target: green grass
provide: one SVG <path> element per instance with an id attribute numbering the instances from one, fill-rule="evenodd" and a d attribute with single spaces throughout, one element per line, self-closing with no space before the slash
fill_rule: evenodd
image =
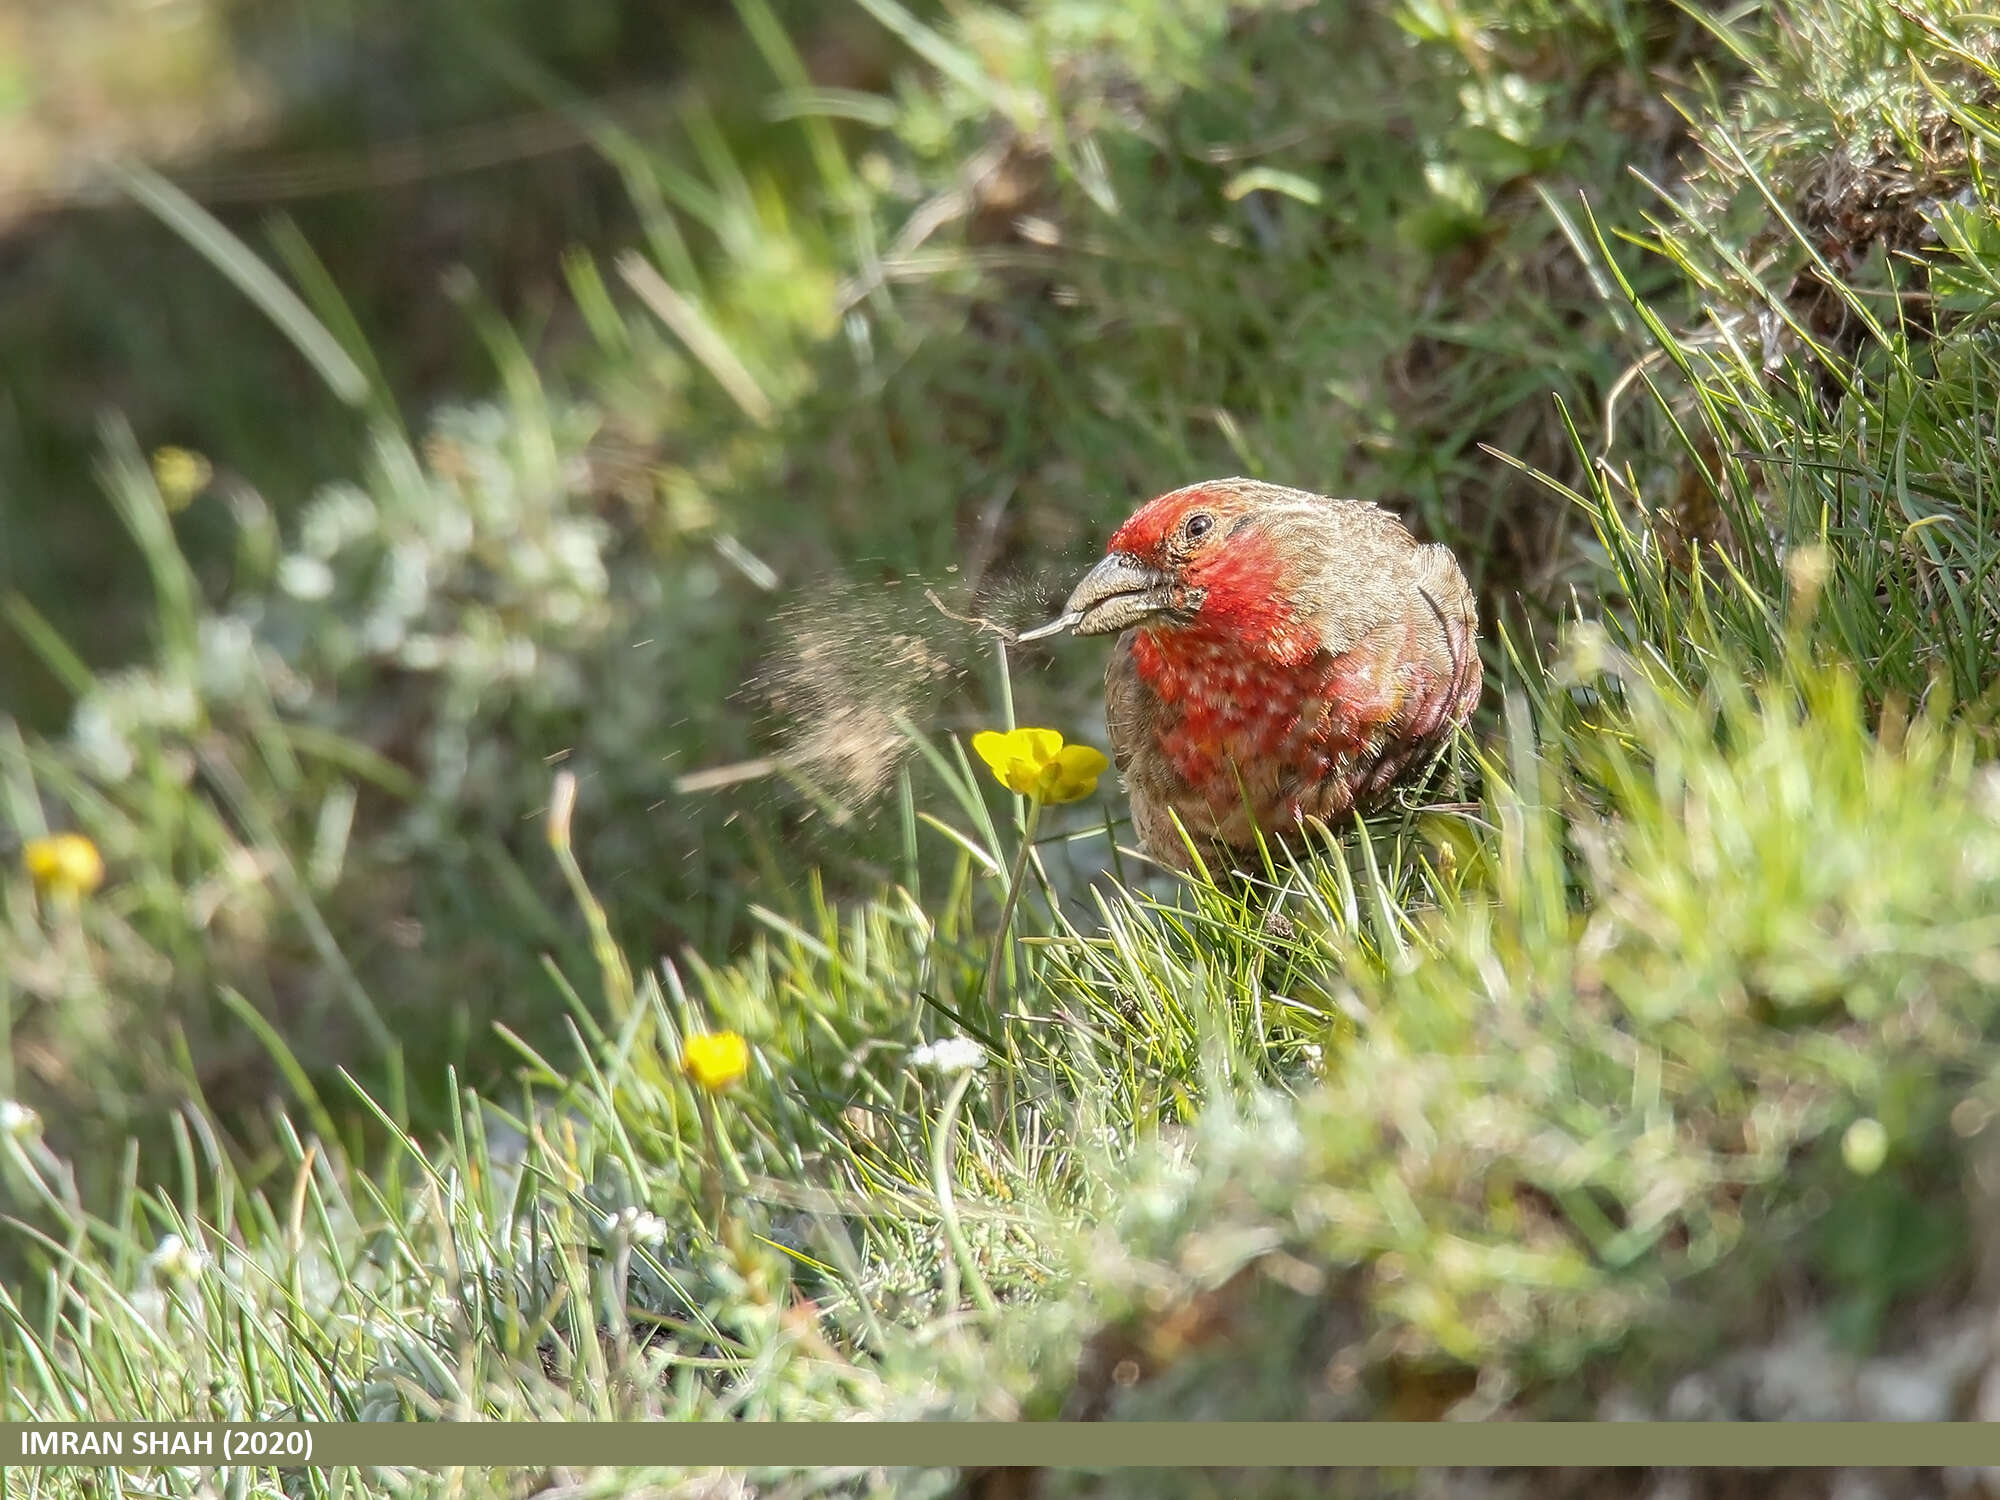
<path id="1" fill-rule="evenodd" d="M 105 482 L 153 571 L 158 653 L 122 676 L 92 676 L 16 607 L 81 706 L 70 736 L 0 738 L 7 819 L 25 837 L 55 808 L 105 848 L 117 878 L 76 910 L 0 884 L 11 1026 L 3 1173 L 15 1266 L 0 1321 L 8 1416 L 593 1417 L 1594 1415 L 1611 1388 L 1645 1402 L 1794 1308 L 1858 1352 L 1974 1293 L 1995 1061 L 1994 535 L 1988 505 L 2000 206 L 1982 172 L 1997 72 L 1977 17 L 1806 2 L 1707 23 L 1670 8 L 1411 4 L 1389 18 L 1209 6 L 964 8 L 948 23 L 868 0 L 913 59 L 884 95 L 806 95 L 781 27 L 745 2 L 748 41 L 791 95 L 770 139 L 693 117 L 685 160 L 605 138 L 645 221 L 645 258 L 566 266 L 596 353 L 559 387 L 469 292 L 501 389 L 409 436 L 384 413 L 366 472 L 281 523 L 246 505 L 236 592 L 217 604 L 185 572 L 169 506 L 129 434 L 107 428 Z M 1238 882 L 1162 882 L 1132 863 L 1112 792 L 1040 820 L 1008 931 L 997 930 L 1025 816 L 958 748 L 966 730 L 1019 719 L 1093 737 L 1095 655 L 1082 646 L 1005 663 L 912 598 L 923 581 L 1025 615 L 1134 498 L 1209 470 L 1382 495 L 1461 550 L 1487 598 L 1493 692 L 1451 784 Z M 830 626 L 829 682 L 863 689 L 872 807 L 728 694 L 805 620 Z M 717 1027 L 749 1039 L 750 1075 L 712 1101 L 681 1075 L 682 1039 Z M 660 802 L 672 776 L 776 748 L 790 779 Z M 859 623 L 921 640 L 946 664 L 900 676 Z M 310 1490 L 442 1491 L 435 1475 L 311 1475 Z M 944 1492 L 949 1475 L 848 1476 L 845 1492 Z M 325 328 L 352 333 L 296 248 L 289 267 Z M 970 1039 L 979 1068 L 939 1069 L 946 1038 Z M 591 1492 L 690 1476 L 597 1474 Z"/>
<path id="2" fill-rule="evenodd" d="M 927 609 L 909 576 L 1025 614 L 1159 476 L 1244 469 L 1388 499 L 1461 547 L 1495 608 L 1548 610 L 1584 573 L 1564 507 L 1478 450 L 1484 440 L 1560 471 L 1565 454 L 1546 394 L 1607 386 L 1622 359 L 1590 330 L 1599 300 L 1520 172 L 1638 198 L 1606 131 L 1623 56 L 1684 51 L 1689 29 L 1549 25 L 1414 40 L 1405 26 L 1270 10 L 1229 34 L 1217 8 L 1100 12 L 1056 6 L 1024 26 L 984 11 L 963 41 L 898 24 L 951 64 L 940 87 L 918 73 L 873 105 L 788 91 L 687 108 L 682 152 L 667 157 L 600 121 L 601 146 L 629 182 L 644 254 L 565 262 L 589 344 L 562 363 L 589 376 L 556 383 L 462 283 L 465 311 L 499 368 L 502 398 L 410 430 L 383 389 L 357 481 L 291 501 L 225 482 L 176 522 L 233 529 L 230 584 L 176 585 L 171 654 L 92 682 L 62 653 L 43 653 L 79 702 L 57 780 L 96 768 L 113 861 L 168 874 L 124 889 L 132 966 L 91 1003 L 43 1011 L 43 1040 L 80 1084 L 46 1112 L 122 1131 L 177 1087 L 169 1040 L 139 1050 L 169 1062 L 99 1098 L 100 1039 L 177 1021 L 217 1101 L 255 1094 L 262 1078 L 216 988 L 234 985 L 287 1031 L 312 1029 L 319 1059 L 368 1061 L 371 1009 L 405 1042 L 410 1083 L 434 1109 L 445 1063 L 481 1069 L 493 1020 L 526 1027 L 554 1008 L 539 952 L 566 939 L 560 890 L 525 832 L 543 803 L 550 756 L 582 772 L 578 831 L 626 940 L 648 949 L 724 952 L 745 937 L 746 891 L 793 902 L 783 870 L 818 864 L 838 895 L 866 896 L 901 851 L 894 819 L 867 816 L 836 777 L 815 796 L 674 794 L 679 775 L 797 747 L 799 706 L 773 724 L 744 679 L 795 648 L 787 632 L 839 616 L 832 709 L 866 699 L 871 733 L 893 734 L 895 706 L 962 730 L 985 721 L 978 641 Z M 231 758 L 239 809 L 168 790 L 145 800 L 112 775 L 135 756 L 185 782 L 194 739 Z M 1080 723 L 1096 667 L 1072 651 L 1022 679 L 1023 711 Z M 379 364 L 308 250 L 284 236 L 276 246 L 316 314 L 366 370 Z M 1508 88 L 1516 67 L 1576 83 L 1573 104 L 1518 105 L 1491 129 L 1465 124 L 1463 98 Z M 943 681 L 883 681 L 870 633 L 914 634 L 945 664 Z M 182 580 L 130 452 L 118 470 L 124 515 L 147 521 L 154 576 Z M 253 819 L 293 866 L 328 878 L 276 890 L 236 848 Z M 739 64 L 796 76 L 780 31 L 760 20 Z M 1353 88 L 1329 95 L 1313 59 L 1335 49 L 1355 56 Z M 1459 206 L 1443 222 L 1424 162 L 1444 162 Z M 260 248 L 204 239 L 242 281 Z M 1003 151 L 991 141 L 996 108 L 1022 132 Z M 1287 188 L 1248 191 L 1253 167 Z M 331 932 L 351 978 L 324 960 Z M 798 766 L 815 785 L 840 766 Z"/>

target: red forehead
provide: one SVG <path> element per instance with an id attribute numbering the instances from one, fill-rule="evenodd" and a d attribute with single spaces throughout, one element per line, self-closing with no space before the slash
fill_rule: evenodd
<path id="1" fill-rule="evenodd" d="M 1107 551 L 1125 552 L 1144 557 L 1156 554 L 1190 513 L 1198 509 L 1214 510 L 1229 499 L 1227 494 L 1206 485 L 1193 485 L 1161 495 L 1145 503 L 1126 520 L 1111 537 Z"/>

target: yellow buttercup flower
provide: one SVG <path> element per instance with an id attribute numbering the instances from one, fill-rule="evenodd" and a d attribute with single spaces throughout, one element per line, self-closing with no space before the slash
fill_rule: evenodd
<path id="1" fill-rule="evenodd" d="M 1001 783 L 1013 791 L 1044 803 L 1068 803 L 1092 794 L 1099 778 L 1111 765 L 1105 754 L 1087 745 L 1065 745 L 1060 732 L 1045 728 L 1021 728 L 1006 732 L 984 731 L 973 736 L 972 747 Z"/>
<path id="2" fill-rule="evenodd" d="M 78 898 L 90 895 L 101 885 L 105 874 L 103 859 L 93 842 L 81 834 L 62 833 L 28 840 L 22 850 L 23 866 L 39 891 L 60 897 Z"/>
<path id="3" fill-rule="evenodd" d="M 749 1057 L 747 1044 L 742 1036 L 732 1031 L 695 1033 L 689 1036 L 683 1046 L 681 1065 L 684 1072 L 697 1086 L 711 1093 L 719 1093 L 738 1083 L 747 1073 Z"/>
<path id="4" fill-rule="evenodd" d="M 155 481 L 169 510 L 178 511 L 186 507 L 199 494 L 207 488 L 213 477 L 213 470 L 209 460 L 199 453 L 182 447 L 166 446 L 155 450 L 152 461 Z"/>

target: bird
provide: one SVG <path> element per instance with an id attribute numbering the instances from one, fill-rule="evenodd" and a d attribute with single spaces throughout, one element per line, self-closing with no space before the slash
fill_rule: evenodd
<path id="1" fill-rule="evenodd" d="M 1395 515 L 1375 504 L 1238 477 L 1192 483 L 1146 501 L 1116 529 L 1101 560 L 1078 582 L 1057 619 L 1018 638 L 1116 635 L 1104 681 L 1107 730 L 1140 850 L 1166 867 L 1187 872 L 1195 849 L 1254 860 L 1260 838 L 1282 841 L 1311 821 L 1333 824 L 1379 806 L 1400 781 L 1425 768 L 1476 709 L 1483 681 L 1475 597 L 1449 547 L 1419 542 Z"/>

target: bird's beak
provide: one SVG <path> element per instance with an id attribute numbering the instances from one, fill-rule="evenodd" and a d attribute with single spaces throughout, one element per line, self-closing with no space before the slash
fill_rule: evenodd
<path id="1" fill-rule="evenodd" d="M 1058 619 L 1018 637 L 1023 642 L 1050 636 L 1066 629 L 1079 636 L 1119 632 L 1172 608 L 1170 577 L 1129 553 L 1115 552 L 1106 556 L 1077 584 Z"/>

